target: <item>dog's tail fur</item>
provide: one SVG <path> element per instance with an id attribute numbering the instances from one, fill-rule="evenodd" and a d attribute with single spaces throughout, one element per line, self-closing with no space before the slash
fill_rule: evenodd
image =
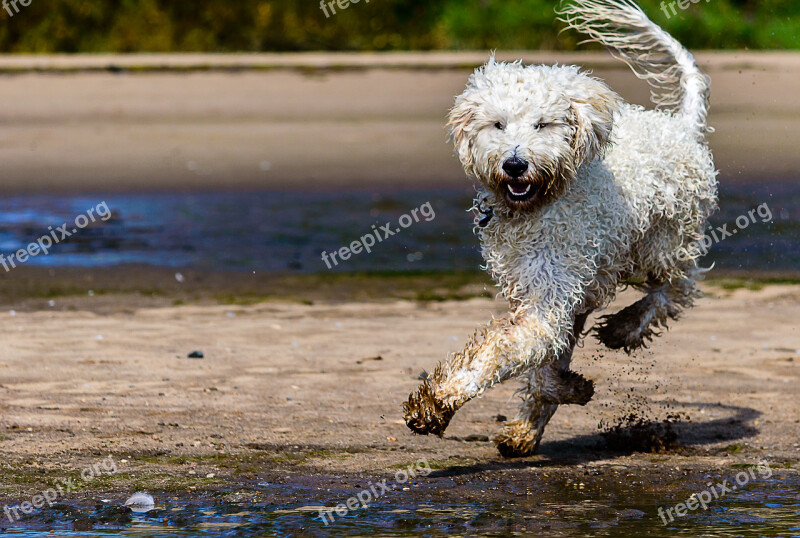
<path id="1" fill-rule="evenodd" d="M 638 77 L 647 81 L 651 89 L 651 100 L 660 108 L 667 109 L 683 116 L 691 123 L 700 139 L 711 129 L 707 126 L 708 100 L 710 85 L 709 79 L 697 68 L 693 56 L 674 38 L 650 20 L 640 8 L 630 0 L 569 0 L 557 11 L 561 20 L 571 27 L 587 35 L 590 41 L 600 42 L 610 48 L 613 54 L 628 64 Z"/>

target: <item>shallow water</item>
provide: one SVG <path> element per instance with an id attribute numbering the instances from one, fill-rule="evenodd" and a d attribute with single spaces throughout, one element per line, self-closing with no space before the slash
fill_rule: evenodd
<path id="1" fill-rule="evenodd" d="M 556 494 L 538 491 L 536 486 L 504 485 L 502 472 L 476 483 L 458 485 L 463 502 L 443 502 L 441 491 L 427 491 L 426 479 L 409 483 L 406 491 L 391 491 L 368 507 L 359 509 L 326 525 L 319 516 L 319 505 L 333 506 L 345 500 L 346 492 L 327 498 L 315 488 L 299 488 L 291 494 L 306 502 L 291 504 L 269 503 L 270 485 L 262 484 L 265 502 L 245 504 L 215 501 L 207 496 L 185 501 L 169 497 L 150 512 L 134 515 L 129 523 L 98 523 L 91 525 L 71 522 L 76 517 L 53 511 L 38 514 L 15 528 L 8 528 L 3 535 L 32 537 L 47 536 L 101 536 L 112 535 L 145 537 L 202 536 L 440 536 L 446 535 L 497 536 L 540 534 L 548 536 L 662 537 L 673 536 L 738 537 L 780 536 L 785 538 L 800 537 L 800 476 L 790 475 L 754 482 L 714 503 L 705 512 L 700 509 L 665 526 L 658 514 L 658 508 L 672 506 L 688 498 L 689 492 L 633 494 L 622 484 L 598 492 L 593 486 L 591 477 L 581 478 L 581 486 L 566 487 Z M 78 518 L 97 515 L 97 511 L 83 510 Z"/>
<path id="2" fill-rule="evenodd" d="M 481 262 L 477 241 L 472 232 L 472 216 L 468 213 L 473 191 L 468 185 L 463 189 L 435 190 L 384 189 L 337 192 L 280 192 L 163 194 L 103 194 L 66 197 L 29 195 L 0 198 L 0 252 L 9 255 L 64 222 L 70 223 L 87 209 L 105 201 L 114 214 L 107 222 L 97 222 L 54 247 L 49 255 L 30 258 L 26 265 L 57 267 L 66 266 L 105 267 L 129 263 L 171 267 L 191 267 L 203 270 L 318 272 L 328 271 L 320 253 L 335 251 L 388 222 L 396 230 L 399 217 L 429 202 L 436 217 L 428 220 L 419 213 L 419 221 L 375 245 L 370 254 L 362 253 L 331 267 L 335 271 L 475 270 Z M 704 263 L 724 270 L 795 271 L 800 268 L 800 184 L 751 183 L 721 187 L 721 210 L 711 219 L 714 228 L 726 225 L 737 232 L 713 245 Z M 736 218 L 766 202 L 772 222 L 755 213 L 745 229 L 738 230 Z"/>
<path id="3" fill-rule="evenodd" d="M 534 495 L 460 504 L 379 502 L 326 524 L 322 521 L 317 505 L 291 506 L 269 504 L 245 505 L 230 503 L 187 504 L 170 501 L 145 514 L 134 514 L 130 523 L 97 523 L 93 528 L 72 522 L 69 518 L 25 522 L 25 528 L 9 528 L 3 534 L 13 536 L 66 536 L 262 536 L 435 536 L 451 534 L 477 536 L 500 536 L 542 533 L 548 536 L 654 536 L 754 537 L 767 536 L 800 537 L 800 490 L 797 483 L 759 484 L 737 492 L 703 512 L 699 511 L 665 525 L 659 516 L 655 498 L 640 498 L 636 504 L 617 504 L 613 500 L 566 494 L 576 498 L 559 500 L 538 498 Z"/>

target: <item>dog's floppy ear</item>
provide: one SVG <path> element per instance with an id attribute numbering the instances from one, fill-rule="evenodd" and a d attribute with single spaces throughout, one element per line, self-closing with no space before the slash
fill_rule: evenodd
<path id="1" fill-rule="evenodd" d="M 581 75 L 572 88 L 570 99 L 570 109 L 575 132 L 572 144 L 575 155 L 575 164 L 576 168 L 602 154 L 609 142 L 612 129 L 614 113 L 619 109 L 620 97 L 601 81 L 587 76 Z"/>
<path id="2" fill-rule="evenodd" d="M 474 97 L 469 93 L 464 93 L 457 98 L 454 106 L 449 113 L 449 119 L 447 126 L 450 137 L 454 144 L 458 157 L 465 169 L 469 169 L 472 165 L 473 161 L 470 149 L 472 144 L 471 137 L 476 117 L 476 105 Z"/>

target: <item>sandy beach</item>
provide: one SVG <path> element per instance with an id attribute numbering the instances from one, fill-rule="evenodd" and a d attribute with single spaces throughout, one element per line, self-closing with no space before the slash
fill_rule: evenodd
<path id="1" fill-rule="evenodd" d="M 521 469 L 501 460 L 487 438 L 500 428 L 497 415 L 514 416 L 516 383 L 499 386 L 459 412 L 443 439 L 413 436 L 402 423 L 401 405 L 422 372 L 459 347 L 478 324 L 504 311 L 502 302 L 479 297 L 456 301 L 387 300 L 296 302 L 271 301 L 237 305 L 208 301 L 184 305 L 162 296 L 161 305 L 136 303 L 128 295 L 55 298 L 51 306 L 24 312 L 5 310 L 0 315 L 5 330 L 0 371 L 2 489 L 5 499 L 31 495 L 50 478 L 80 468 L 100 455 L 112 454 L 125 472 L 89 487 L 93 493 L 122 491 L 133 483 L 150 490 L 229 489 L 276 475 L 327 477 L 381 476 L 391 469 L 423 458 L 442 469 L 460 465 L 494 466 L 526 473 L 551 467 L 578 476 L 586 464 L 609 469 L 623 466 L 633 473 L 668 472 L 676 466 L 703 469 L 733 469 L 736 465 L 764 459 L 787 468 L 800 463 L 800 405 L 797 398 L 800 356 L 800 340 L 796 320 L 800 287 L 793 285 L 733 285 L 722 281 L 705 285 L 706 297 L 653 346 L 632 356 L 600 349 L 591 337 L 577 354 L 574 368 L 596 381 L 597 395 L 586 407 L 562 407 L 549 426 L 540 453 Z M 677 429 L 681 447 L 660 456 L 604 450 L 599 426 L 631 413 L 657 422 L 673 412 L 682 414 Z M 480 292 L 480 283 L 458 287 L 464 294 Z M 612 308 L 626 305 L 634 296 L 625 292 Z M 204 358 L 187 358 L 197 350 Z"/>
<path id="2" fill-rule="evenodd" d="M 3 192 L 100 191 L 170 189 L 314 189 L 364 185 L 450 185 L 464 183 L 463 174 L 447 142 L 443 125 L 454 96 L 461 92 L 470 71 L 486 59 L 487 52 L 458 53 L 241 55 L 131 56 L 38 56 L 0 57 L 0 100 L 7 105 L 0 109 L 0 158 L 4 166 Z M 798 56 L 790 53 L 698 52 L 698 63 L 713 79 L 711 122 L 717 131 L 709 138 L 723 182 L 795 180 L 800 160 L 792 142 L 798 137 Z M 503 52 L 497 56 L 506 59 L 522 58 L 529 63 L 575 63 L 591 69 L 630 102 L 648 105 L 647 87 L 622 64 L 602 53 L 556 54 Z"/>

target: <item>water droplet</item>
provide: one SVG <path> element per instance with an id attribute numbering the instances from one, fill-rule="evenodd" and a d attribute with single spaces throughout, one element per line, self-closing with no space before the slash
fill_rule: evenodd
<path id="1" fill-rule="evenodd" d="M 134 513 L 144 513 L 152 510 L 155 506 L 154 498 L 149 494 L 141 492 L 138 492 L 133 495 L 125 502 L 125 506 L 129 507 Z"/>

